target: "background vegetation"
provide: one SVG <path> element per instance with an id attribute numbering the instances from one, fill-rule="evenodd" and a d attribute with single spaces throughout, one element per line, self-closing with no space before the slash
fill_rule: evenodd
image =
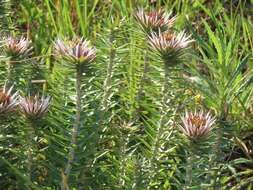
<path id="1" fill-rule="evenodd" d="M 83 189 L 87 190 L 112 189 L 133 189 L 137 190 L 156 189 L 162 190 L 201 189 L 248 189 L 253 189 L 253 147 L 252 143 L 253 133 L 253 90 L 252 86 L 253 78 L 252 62 L 253 44 L 253 2 L 249 0 L 195 0 L 159 0 L 151 2 L 146 0 L 33 0 L 1 0 L 0 9 L 0 24 L 2 35 L 26 36 L 32 40 L 34 49 L 33 56 L 20 62 L 13 81 L 15 87 L 22 95 L 37 92 L 53 96 L 49 112 L 35 127 L 35 136 L 29 141 L 34 145 L 32 174 L 29 178 L 27 171 L 27 135 L 30 129 L 27 122 L 18 114 L 9 118 L 9 122 L 1 122 L 0 135 L 0 189 L 59 189 L 63 180 L 65 189 Z M 145 38 L 133 17 L 137 7 L 143 7 L 148 10 L 152 8 L 162 8 L 178 16 L 175 26 L 176 31 L 186 30 L 195 41 L 184 62 L 170 71 L 169 82 L 169 102 L 166 124 L 162 132 L 158 130 L 160 115 L 161 97 L 161 87 L 163 83 L 163 67 L 160 60 L 149 48 Z M 82 80 L 82 101 L 81 126 L 78 132 L 76 146 L 72 147 L 76 153 L 69 179 L 65 180 L 64 170 L 71 145 L 71 134 L 76 111 L 75 100 L 75 74 L 72 70 L 62 66 L 61 61 L 54 57 L 53 42 L 57 37 L 83 36 L 91 41 L 97 50 L 97 58 Z M 181 122 L 180 117 L 187 110 L 203 109 L 210 110 L 216 115 L 216 124 L 208 143 L 195 145 L 198 151 L 193 155 L 192 180 L 191 184 L 186 178 L 187 162 L 191 148 L 178 127 Z M 6 58 L 2 53 L 1 60 L 1 85 L 5 83 L 7 75 L 6 68 Z M 39 79 L 47 82 L 38 83 Z"/>

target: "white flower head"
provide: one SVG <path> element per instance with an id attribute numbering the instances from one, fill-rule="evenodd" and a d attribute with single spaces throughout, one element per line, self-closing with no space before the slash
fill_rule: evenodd
<path id="1" fill-rule="evenodd" d="M 5 38 L 4 39 L 4 50 L 7 56 L 11 58 L 12 59 L 24 58 L 30 56 L 32 52 L 33 47 L 32 46 L 32 41 L 24 37 L 17 38 L 10 36 Z"/>
<path id="2" fill-rule="evenodd" d="M 10 112 L 14 111 L 19 103 L 19 97 L 18 92 L 13 93 L 13 94 L 11 93 L 13 88 L 13 86 L 8 89 L 5 84 L 4 87 L 0 89 L 0 114 L 3 115 Z"/>
<path id="3" fill-rule="evenodd" d="M 171 28 L 173 25 L 176 19 L 176 16 L 172 17 L 170 12 L 169 14 L 164 12 L 162 9 L 149 11 L 150 12 L 145 12 L 141 7 L 134 15 L 136 20 L 139 24 L 144 32 L 150 34 L 150 32 L 154 32 L 157 33 L 160 29 L 162 32 Z"/>
<path id="4" fill-rule="evenodd" d="M 44 97 L 46 96 L 42 96 L 36 95 L 34 96 L 22 97 L 21 96 L 19 105 L 21 113 L 26 117 L 30 119 L 38 119 L 45 115 L 47 112 L 50 104 L 51 98 L 50 96 Z"/>
<path id="5" fill-rule="evenodd" d="M 202 110 L 198 112 L 196 110 L 194 113 L 190 112 L 190 113 L 186 111 L 185 115 L 182 118 L 182 125 L 180 125 L 180 128 L 184 134 L 185 135 L 189 138 L 194 140 L 207 137 L 212 129 L 214 124 L 216 120 L 214 116 L 213 118 L 210 113 L 211 112 L 206 113 Z"/>
<path id="6" fill-rule="evenodd" d="M 189 44 L 195 40 L 192 40 L 190 35 L 185 35 L 187 34 L 183 31 L 177 34 L 177 33 L 168 32 L 162 33 L 160 30 L 158 34 L 154 33 L 152 33 L 149 37 L 149 43 L 151 46 L 158 54 L 168 66 L 172 66 L 180 62 L 185 49 L 188 48 Z"/>
<path id="7" fill-rule="evenodd" d="M 94 47 L 90 47 L 90 43 L 89 41 L 82 38 L 74 38 L 71 40 L 63 40 L 59 38 L 54 42 L 56 55 L 57 55 L 61 58 L 65 59 L 68 62 L 73 65 L 80 65 L 90 63 L 95 59 L 96 55 L 96 50 Z"/>

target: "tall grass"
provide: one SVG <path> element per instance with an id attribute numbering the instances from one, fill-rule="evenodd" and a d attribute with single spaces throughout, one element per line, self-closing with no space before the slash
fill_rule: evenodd
<path id="1" fill-rule="evenodd" d="M 2 34 L 28 37 L 33 40 L 34 56 L 26 60 L 22 60 L 13 80 L 15 87 L 22 95 L 39 92 L 53 97 L 49 112 L 34 128 L 33 137 L 27 140 L 27 122 L 18 114 L 12 116 L 6 121 L 1 121 L 0 138 L 0 176 L 0 189 L 89 189 L 146 189 L 211 189 L 251 189 L 253 179 L 252 150 L 252 76 L 253 28 L 252 15 L 253 1 L 202 1 L 158 0 L 152 3 L 146 0 L 137 1 L 129 0 L 94 1 L 86 0 L 46 0 L 42 1 L 10 0 L 1 4 L 0 18 Z M 148 10 L 154 8 L 162 8 L 178 16 L 174 29 L 176 31 L 186 30 L 196 42 L 189 50 L 183 63 L 169 71 L 169 78 L 164 78 L 164 67 L 160 59 L 150 48 L 145 37 L 138 26 L 133 16 L 138 7 L 143 7 Z M 57 37 L 69 37 L 82 36 L 89 39 L 97 50 L 97 58 L 78 83 L 78 98 L 76 94 L 75 84 L 76 80 L 75 72 L 63 66 L 60 60 L 55 58 L 53 42 Z M 180 118 L 185 110 L 206 109 L 216 115 L 217 122 L 209 140 L 203 144 L 197 145 L 194 153 L 178 127 L 182 123 Z M 7 76 L 6 57 L 1 56 L 0 82 L 4 85 Z M 30 157 L 33 166 L 27 169 L 27 142 L 37 150 Z M 80 126 L 73 131 L 73 124 L 78 119 Z M 72 170 L 68 170 L 68 176 L 64 173 L 69 162 Z M 74 151 L 75 156 L 69 161 L 69 156 Z M 73 143 L 73 132 L 77 135 Z M 165 92 L 167 96 L 162 98 Z"/>

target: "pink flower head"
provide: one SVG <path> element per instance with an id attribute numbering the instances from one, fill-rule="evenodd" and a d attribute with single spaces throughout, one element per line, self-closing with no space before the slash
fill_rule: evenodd
<path id="1" fill-rule="evenodd" d="M 90 63 L 95 59 L 96 55 L 96 49 L 90 46 L 88 41 L 82 38 L 81 39 L 75 38 L 74 39 L 65 41 L 61 39 L 57 39 L 54 44 L 55 44 L 55 46 L 56 54 L 67 61 L 73 65 Z"/>
<path id="2" fill-rule="evenodd" d="M 193 139 L 193 140 L 202 138 L 207 137 L 210 132 L 212 129 L 215 122 L 216 121 L 214 117 L 211 116 L 210 112 L 206 113 L 205 113 L 201 110 L 202 111 L 191 113 L 193 112 L 188 113 L 187 111 L 185 114 L 186 115 L 182 117 L 182 125 L 180 125 L 180 127 L 182 131 L 188 138 Z"/>
<path id="3" fill-rule="evenodd" d="M 154 10 L 149 12 L 145 12 L 142 8 L 138 10 L 135 15 L 135 18 L 140 25 L 144 32 L 150 34 L 150 32 L 155 32 L 157 33 L 160 29 L 162 32 L 167 30 L 172 27 L 175 21 L 176 17 L 171 17 L 171 14 L 168 14 L 163 11 L 164 10 L 158 9 L 160 10 Z"/>
<path id="4" fill-rule="evenodd" d="M 195 40 L 190 39 L 191 35 L 187 36 L 183 30 L 182 32 L 178 33 L 178 34 L 170 32 L 163 33 L 159 32 L 158 34 L 154 33 L 151 34 L 149 38 L 149 43 L 153 49 L 154 49 L 167 65 L 172 66 L 178 63 L 181 59 L 185 49 L 189 46 L 190 43 L 194 41 Z"/>

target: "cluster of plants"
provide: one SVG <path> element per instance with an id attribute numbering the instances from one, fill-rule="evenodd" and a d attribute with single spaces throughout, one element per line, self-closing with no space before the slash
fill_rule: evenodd
<path id="1" fill-rule="evenodd" d="M 113 0 L 109 1 L 89 0 L 45 0 L 41 1 L 13 0 L 2 0 L 0 6 L 1 53 L 0 60 L 0 117 L 1 121 L 0 134 L 0 189 L 82 189 L 86 190 L 117 189 L 145 190 L 149 189 L 180 190 L 253 189 L 253 160 L 252 131 L 253 123 L 252 92 L 253 72 L 252 68 L 253 36 L 253 25 L 252 18 L 253 2 L 245 0 L 234 1 L 230 0 L 223 1 L 139 0 Z"/>

